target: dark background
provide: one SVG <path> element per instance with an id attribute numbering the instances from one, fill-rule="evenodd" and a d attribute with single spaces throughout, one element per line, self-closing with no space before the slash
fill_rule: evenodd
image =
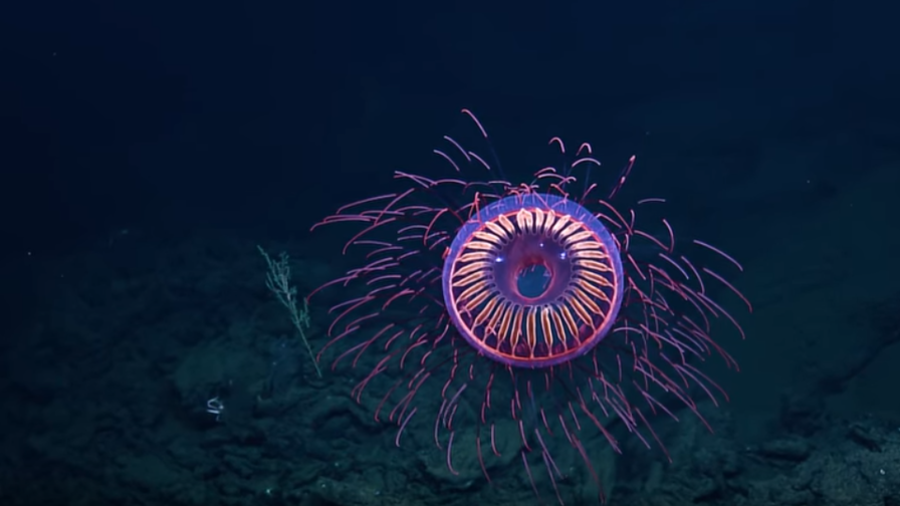
<path id="1" fill-rule="evenodd" d="M 774 504 L 835 497 L 789 470 L 802 464 L 751 450 L 766 444 L 800 441 L 810 473 L 835 487 L 857 483 L 843 469 L 881 469 L 890 454 L 859 445 L 856 428 L 896 433 L 896 351 L 886 351 L 900 339 L 900 273 L 896 265 L 900 145 L 900 43 L 896 32 L 900 9 L 891 2 L 745 0 L 496 2 L 36 1 L 0 4 L 0 448 L 0 499 L 11 504 L 123 504 L 260 504 L 270 475 L 291 471 L 285 504 L 301 504 L 323 479 L 361 490 L 370 485 L 389 496 L 406 490 L 391 479 L 403 474 L 426 495 L 443 490 L 440 475 L 414 483 L 419 463 L 406 452 L 391 460 L 363 461 L 379 444 L 393 451 L 393 431 L 371 425 L 369 412 L 349 406 L 337 420 L 364 434 L 350 444 L 312 431 L 315 412 L 257 419 L 218 423 L 203 409 L 211 390 L 239 370 L 248 384 L 274 374 L 269 360 L 292 330 L 265 287 L 256 244 L 290 252 L 304 293 L 336 265 L 337 238 L 309 235 L 309 227 L 343 203 L 390 191 L 392 170 L 430 173 L 436 166 L 432 152 L 444 134 L 467 131 L 460 108 L 475 110 L 510 175 L 524 177 L 537 168 L 549 137 L 592 142 L 603 164 L 616 172 L 632 153 L 639 158 L 625 197 L 667 197 L 677 232 L 708 239 L 742 260 L 748 269 L 735 281 L 756 305 L 756 313 L 742 318 L 749 339 L 728 345 L 744 372 L 720 379 L 734 400 L 715 421 L 719 438 L 681 447 L 690 462 L 696 447 L 717 448 L 745 465 L 743 473 L 723 478 L 707 504 L 732 504 L 757 490 Z M 285 382 L 310 406 L 347 398 L 348 384 L 342 375 L 314 384 L 302 348 Z M 246 426 L 266 433 L 270 459 L 237 454 L 252 476 L 221 463 L 243 447 Z M 705 476 L 691 465 L 666 467 L 665 477 L 691 492 Z M 164 448 L 159 469 L 144 461 Z M 853 462 L 834 465 L 830 448 Z M 722 473 L 723 462 L 713 460 L 706 469 Z M 808 496 L 780 499 L 784 490 Z M 318 328 L 312 345 L 325 343 Z"/>
<path id="2" fill-rule="evenodd" d="M 358 194 L 353 177 L 364 171 L 380 172 L 424 157 L 441 133 L 453 126 L 458 108 L 467 107 L 484 116 L 501 146 L 525 135 L 525 143 L 565 128 L 600 141 L 614 134 L 627 139 L 655 126 L 628 116 L 635 107 L 740 88 L 751 89 L 752 105 L 731 103 L 730 130 L 759 129 L 758 123 L 814 122 L 860 122 L 896 111 L 897 57 L 888 16 L 827 2 L 533 2 L 529 3 L 313 2 L 302 5 L 285 2 L 37 2 L 6 3 L 2 10 L 2 199 L 7 254 L 31 250 L 61 250 L 121 227 L 170 229 L 193 223 L 302 230 L 312 222 L 310 217 Z"/>

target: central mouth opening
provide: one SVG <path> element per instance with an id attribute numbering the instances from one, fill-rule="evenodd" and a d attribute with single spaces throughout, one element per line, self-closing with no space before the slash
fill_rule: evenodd
<path id="1" fill-rule="evenodd" d="M 552 273 L 543 261 L 537 260 L 526 264 L 517 271 L 516 276 L 516 289 L 521 296 L 527 298 L 538 298 L 546 293 L 551 283 Z"/>

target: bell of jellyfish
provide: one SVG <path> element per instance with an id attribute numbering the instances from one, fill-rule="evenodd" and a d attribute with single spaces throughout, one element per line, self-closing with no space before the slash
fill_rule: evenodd
<path id="1" fill-rule="evenodd" d="M 587 142 L 569 152 L 560 137 L 548 141 L 562 165 L 535 167 L 532 178 L 513 182 L 504 175 L 483 125 L 469 110 L 462 111 L 491 156 L 485 156 L 447 135 L 434 153 L 444 172 L 436 177 L 396 171 L 397 191 L 346 204 L 312 228 L 343 226 L 351 231 L 340 251 L 358 264 L 316 290 L 310 296 L 331 297 L 329 339 L 317 355 L 317 361 L 328 355 L 332 370 L 359 371 L 351 396 L 372 409 L 375 420 L 395 424 L 395 445 L 408 438 L 434 445 L 449 476 L 474 473 L 492 486 L 529 488 L 534 495 L 554 497 L 561 505 L 574 496 L 578 483 L 592 483 L 600 501 L 605 501 L 601 452 L 624 453 L 623 436 L 670 458 L 653 424 L 661 418 L 677 420 L 683 410 L 704 421 L 697 404 L 705 397 L 716 403 L 727 394 L 697 365 L 714 355 L 736 370 L 737 364 L 713 336 L 713 321 L 724 320 L 743 338 L 741 326 L 713 295 L 731 292 L 751 310 L 748 300 L 711 263 L 742 271 L 739 262 L 704 240 L 677 240 L 671 224 L 649 208 L 665 208 L 663 198 L 646 198 L 630 204 L 615 201 L 636 160 L 632 156 L 606 187 L 590 178 L 604 173 Z"/>
<path id="2" fill-rule="evenodd" d="M 563 363 L 585 354 L 607 335 L 615 322 L 622 302 L 624 277 L 619 249 L 611 235 L 598 218 L 577 203 L 558 195 L 535 193 L 523 193 L 500 198 L 474 214 L 458 231 L 445 259 L 442 276 L 444 302 L 454 326 L 468 343 L 484 356 L 507 365 L 526 368 L 544 368 Z"/>

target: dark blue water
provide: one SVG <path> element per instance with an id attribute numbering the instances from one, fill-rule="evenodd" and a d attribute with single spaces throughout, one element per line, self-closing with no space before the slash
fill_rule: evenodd
<path id="1" fill-rule="evenodd" d="M 64 2 L 40 0 L 0 6 L 0 322 L 0 503 L 7 505 L 248 505 L 543 504 L 740 505 L 900 505 L 900 403 L 896 395 L 900 354 L 900 227 L 900 70 L 895 7 L 886 3 L 775 1 L 443 3 L 413 2 Z M 444 250 L 461 224 L 500 193 L 525 191 L 541 191 L 585 202 L 622 242 L 625 302 L 612 331 L 595 349 L 552 368 L 509 368 L 477 352 L 451 317 L 440 289 Z M 548 166 L 580 179 L 555 190 L 534 173 Z M 355 220 L 309 229 L 346 204 L 385 195 L 389 197 L 339 211 Z M 546 273 L 526 271 L 520 288 L 537 296 L 545 290 Z M 510 327 L 487 312 L 481 321 L 497 335 Z M 592 332 L 574 312 L 577 336 Z"/>

